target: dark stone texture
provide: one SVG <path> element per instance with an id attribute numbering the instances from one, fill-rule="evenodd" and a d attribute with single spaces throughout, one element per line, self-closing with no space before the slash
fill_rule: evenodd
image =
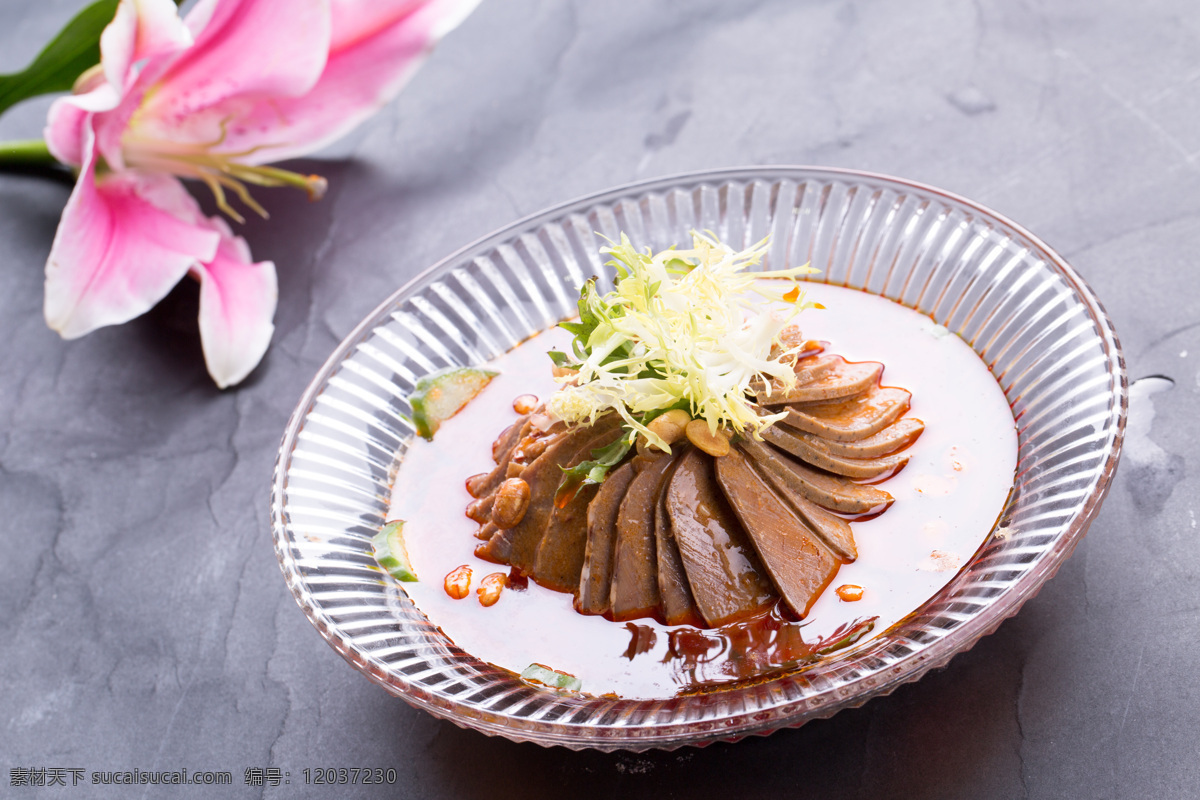
<path id="1" fill-rule="evenodd" d="M 0 174 L 0 638 L 0 779 L 5 797 L 371 797 L 370 787 L 303 787 L 301 770 L 319 767 L 395 767 L 404 797 L 1049 798 L 1195 797 L 1200 794 L 1200 670 L 1200 530 L 1197 522 L 1200 367 L 1197 261 L 1200 237 L 1200 10 L 1192 0 L 1011 3 L 1006 0 L 899 2 L 487 0 L 434 54 L 399 98 L 342 143 L 299 166 L 330 178 L 330 194 L 318 205 L 283 190 L 255 192 L 273 217 L 241 226 L 257 258 L 276 262 L 281 290 L 275 339 L 265 361 L 240 388 L 218 392 L 204 371 L 195 324 L 197 290 L 184 284 L 148 316 L 67 343 L 42 322 L 42 271 L 69 184 Z M 1067 257 L 1100 295 L 1122 338 L 1131 381 L 1160 375 L 1174 382 L 1136 385 L 1124 461 L 1103 510 L 1073 557 L 1020 614 L 941 671 L 831 719 L 731 745 L 641 755 L 574 753 L 486 738 L 416 711 L 360 676 L 323 642 L 286 591 L 271 545 L 267 498 L 278 439 L 301 391 L 339 340 L 387 295 L 429 264 L 498 227 L 550 204 L 632 180 L 696 169 L 774 163 L 814 164 L 875 170 L 943 187 L 988 205 L 1033 230 Z M 8 787 L 12 767 L 232 770 L 234 787 L 156 793 Z M 74 0 L 5 0 L 0 7 L 0 73 L 21 67 L 81 3 Z M 0 118 L 0 139 L 38 136 L 48 103 L 38 99 Z M 292 784 L 264 790 L 241 785 L 246 766 L 288 770 Z"/>

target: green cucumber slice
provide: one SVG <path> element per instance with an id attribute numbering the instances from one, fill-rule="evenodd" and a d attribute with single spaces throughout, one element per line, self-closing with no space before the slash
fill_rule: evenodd
<path id="1" fill-rule="evenodd" d="M 397 520 L 386 523 L 383 527 L 372 539 L 374 557 L 383 569 L 399 581 L 414 582 L 418 580 L 407 553 L 403 536 L 404 520 Z"/>
<path id="2" fill-rule="evenodd" d="M 435 372 L 418 380 L 408 400 L 412 409 L 412 420 L 418 434 L 428 440 L 432 440 L 441 423 L 455 415 L 487 385 L 498 373 L 492 370 L 475 367 L 456 367 Z"/>
<path id="3" fill-rule="evenodd" d="M 531 682 L 545 685 L 552 688 L 578 692 L 581 691 L 582 683 L 580 679 L 572 675 L 554 670 L 540 664 L 535 663 L 528 666 L 520 675 L 521 679 Z"/>

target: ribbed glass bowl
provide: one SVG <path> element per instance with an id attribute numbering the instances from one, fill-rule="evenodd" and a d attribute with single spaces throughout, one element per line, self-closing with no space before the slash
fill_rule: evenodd
<path id="1" fill-rule="evenodd" d="M 278 560 L 295 599 L 330 645 L 365 675 L 416 707 L 487 734 L 573 748 L 644 750 L 735 739 L 833 715 L 918 678 L 970 646 L 1016 612 L 1054 574 L 1083 536 L 1104 498 L 1118 461 L 1127 407 L 1127 382 L 1118 338 L 1099 300 L 1068 264 L 1037 238 L 994 212 L 946 192 L 895 178 L 833 169 L 767 167 L 692 174 L 633 184 L 562 205 L 524 219 L 459 251 L 395 292 L 346 338 L 312 381 L 287 425 L 273 477 L 272 522 Z M 696 696 L 640 700 L 587 698 L 536 688 L 456 647 L 373 562 L 369 541 L 385 520 L 395 477 L 412 436 L 406 399 L 418 377 L 445 366 L 485 363 L 575 313 L 579 286 L 591 275 L 606 275 L 598 248 L 624 231 L 638 247 L 662 248 L 687 242 L 691 229 L 710 230 L 732 246 L 745 247 L 770 234 L 769 270 L 810 262 L 821 271 L 817 280 L 878 294 L 925 313 L 969 343 L 987 364 L 1009 400 L 1020 433 L 1016 485 L 997 525 L 1002 527 L 945 587 L 899 624 L 859 648 L 797 672 Z"/>

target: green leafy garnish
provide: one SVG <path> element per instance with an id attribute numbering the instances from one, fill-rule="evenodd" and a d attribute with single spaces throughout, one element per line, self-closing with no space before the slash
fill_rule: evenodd
<path id="1" fill-rule="evenodd" d="M 609 445 L 592 451 L 592 460 L 585 461 L 573 467 L 563 469 L 563 477 L 556 492 L 555 505 L 562 508 L 583 487 L 602 483 L 610 470 L 624 459 L 633 445 L 635 434 L 630 432 Z"/>
<path id="2" fill-rule="evenodd" d="M 80 10 L 26 68 L 18 72 L 0 76 L 0 112 L 23 100 L 44 94 L 69 90 L 84 71 L 100 62 L 100 36 L 107 25 L 112 21 L 118 5 L 118 0 L 98 0 Z"/>
<path id="3" fill-rule="evenodd" d="M 781 418 L 783 414 L 760 416 L 749 397 L 752 382 L 773 379 L 788 389 L 795 381 L 793 368 L 787 359 L 797 348 L 772 355 L 772 345 L 795 314 L 817 304 L 805 302 L 794 277 L 816 271 L 806 266 L 774 271 L 744 271 L 760 262 L 767 249 L 767 240 L 738 253 L 710 236 L 694 232 L 692 249 L 639 252 L 623 233 L 620 243 L 603 249 L 617 273 L 614 291 L 601 295 L 593 278 L 583 285 L 578 303 L 579 319 L 559 325 L 573 335 L 570 355 L 557 352 L 551 355 L 556 365 L 575 371 L 558 379 L 565 384 L 548 402 L 549 411 L 569 423 L 589 423 L 610 410 L 621 415 L 626 429 L 669 453 L 671 448 L 645 426 L 648 421 L 669 408 L 684 408 L 695 418 L 704 418 L 712 432 L 723 426 L 736 433 L 755 432 Z M 761 313 L 751 294 L 789 305 L 791 314 Z M 604 477 L 606 458 L 597 458 L 575 468 Z M 759 280 L 763 278 L 784 278 L 786 291 L 770 291 Z"/>

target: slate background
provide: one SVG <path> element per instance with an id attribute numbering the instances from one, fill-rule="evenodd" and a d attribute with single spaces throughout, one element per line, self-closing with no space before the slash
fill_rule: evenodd
<path id="1" fill-rule="evenodd" d="M 242 227 L 256 257 L 277 263 L 281 290 L 275 338 L 265 361 L 240 388 L 218 392 L 205 375 L 195 323 L 197 289 L 185 284 L 146 317 L 66 343 L 43 325 L 42 268 L 70 184 L 0 174 L 0 760 L 0 795 L 19 797 L 368 797 L 370 787 L 304 787 L 300 771 L 319 767 L 395 767 L 398 797 L 590 797 L 1053 798 L 1196 797 L 1200 792 L 1196 737 L 1200 716 L 1197 474 L 1200 317 L 1195 253 L 1200 249 L 1200 8 L 1191 0 L 976 0 L 544 2 L 487 0 L 444 42 L 397 101 L 332 150 L 293 166 L 329 177 L 330 194 L 318 205 L 282 190 L 256 192 L 273 217 Z M 941 671 L 829 720 L 731 745 L 641 755 L 574 753 L 486 738 L 417 712 L 364 679 L 323 643 L 286 590 L 271 546 L 267 493 L 282 427 L 303 388 L 342 336 L 408 277 L 468 242 L 539 208 L 634 179 L 707 168 L 778 163 L 864 168 L 925 182 L 968 196 L 1024 224 L 1061 252 L 1099 293 L 1120 333 L 1133 387 L 1126 450 L 1108 499 L 1088 536 L 1059 574 L 1020 614 Z M 235 786 L 122 791 L 10 788 L 8 771 L 17 766 L 123 770 L 231 770 Z M 80 5 L 73 0 L 0 0 L 0 72 L 21 68 Z M 34 100 L 0 118 L 0 139 L 37 136 L 48 102 Z M 267 790 L 241 785 L 246 766 L 288 770 L 292 784 Z"/>

